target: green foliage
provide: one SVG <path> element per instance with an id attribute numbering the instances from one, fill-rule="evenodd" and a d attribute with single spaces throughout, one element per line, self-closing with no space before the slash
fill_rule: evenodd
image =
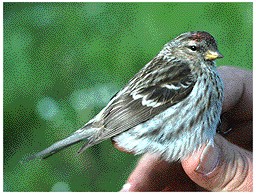
<path id="1" fill-rule="evenodd" d="M 218 65 L 229 65 L 252 69 L 252 3 L 4 3 L 4 191 L 118 191 L 136 164 L 137 157 L 120 152 L 113 148 L 109 140 L 87 150 L 84 154 L 76 157 L 75 154 L 80 145 L 74 146 L 44 161 L 34 161 L 24 164 L 18 162 L 23 158 L 42 149 L 74 132 L 104 107 L 112 96 L 141 68 L 157 54 L 165 43 L 183 32 L 197 30 L 204 30 L 210 32 L 217 39 L 220 51 L 226 58 L 217 61 Z"/>

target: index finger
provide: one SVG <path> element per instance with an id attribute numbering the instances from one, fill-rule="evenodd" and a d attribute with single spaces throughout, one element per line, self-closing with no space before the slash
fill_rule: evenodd
<path id="1" fill-rule="evenodd" d="M 232 112 L 233 118 L 237 121 L 245 121 L 252 120 L 252 72 L 250 71 L 228 66 L 223 66 L 217 69 L 223 81 L 224 87 L 224 100 L 222 110 L 223 113 L 228 112 Z"/>
<path id="2" fill-rule="evenodd" d="M 225 136 L 229 141 L 244 148 L 248 150 L 252 150 L 252 106 L 253 108 L 252 101 L 252 71 L 243 70 L 238 68 L 225 66 L 218 69 L 221 78 L 222 78 L 224 85 L 224 100 L 222 109 L 221 122 L 221 131 L 226 131 L 232 129 L 230 133 Z"/>

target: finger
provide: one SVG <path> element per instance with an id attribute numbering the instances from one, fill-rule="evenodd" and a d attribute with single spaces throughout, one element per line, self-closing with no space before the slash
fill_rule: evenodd
<path id="1" fill-rule="evenodd" d="M 233 67 L 223 66 L 217 69 L 223 81 L 224 87 L 224 98 L 222 110 L 223 113 L 228 112 L 232 113 L 232 117 L 228 117 L 233 119 L 232 123 L 233 122 L 238 122 L 252 120 L 252 72 Z"/>
<path id="2" fill-rule="evenodd" d="M 226 131 L 231 130 L 225 137 L 231 142 L 239 146 L 252 151 L 252 106 L 253 108 L 252 101 L 252 73 L 253 72 L 233 67 L 224 66 L 217 69 L 223 81 L 224 85 L 224 97 L 223 108 L 221 118 L 221 131 Z"/>
<path id="3" fill-rule="evenodd" d="M 252 151 L 253 143 L 253 139 L 252 130 L 253 126 L 252 122 L 248 122 L 246 123 L 242 123 L 238 124 L 234 127 L 232 127 L 232 129 L 225 137 L 228 141 L 232 143 L 237 145 L 237 146 L 241 147 L 250 151 Z"/>
<path id="4" fill-rule="evenodd" d="M 216 135 L 214 147 L 210 146 L 206 146 L 197 152 L 192 156 L 182 161 L 182 165 L 185 171 L 190 178 L 196 183 L 202 187 L 210 191 L 252 191 L 252 153 L 245 150 L 235 145 L 230 143 L 222 137 L 220 135 Z"/>
<path id="5" fill-rule="evenodd" d="M 137 166 L 128 179 L 127 183 L 126 183 L 121 191 L 179 191 L 193 191 L 198 190 L 199 187 L 190 180 L 182 168 L 180 163 L 173 163 L 171 164 L 165 161 L 159 159 L 158 156 L 150 154 L 145 154 L 140 160 Z"/>
<path id="6" fill-rule="evenodd" d="M 122 152 L 124 152 L 130 154 L 135 154 L 132 152 L 130 152 L 119 146 L 118 145 L 113 139 L 112 137 L 111 139 L 112 145 L 117 149 Z"/>

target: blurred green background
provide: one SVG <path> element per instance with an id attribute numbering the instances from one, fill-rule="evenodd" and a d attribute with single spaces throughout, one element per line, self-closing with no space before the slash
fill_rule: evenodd
<path id="1" fill-rule="evenodd" d="M 113 148 L 110 141 L 106 141 L 89 149 L 81 155 L 76 156 L 76 152 L 81 145 L 76 145 L 44 161 L 34 161 L 24 164 L 18 162 L 31 154 L 40 151 L 56 141 L 62 139 L 79 128 L 103 108 L 111 97 L 138 71 L 158 53 L 166 42 L 183 32 L 197 30 L 204 30 L 209 32 L 217 39 L 220 52 L 226 57 L 217 61 L 217 65 L 229 65 L 252 69 L 252 3 L 4 3 L 4 191 L 118 191 L 125 182 L 129 174 L 136 165 L 138 157 L 120 152 Z"/>

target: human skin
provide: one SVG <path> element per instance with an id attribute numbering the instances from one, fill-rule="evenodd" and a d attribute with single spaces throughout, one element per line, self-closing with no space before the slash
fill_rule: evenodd
<path id="1" fill-rule="evenodd" d="M 224 84 L 224 100 L 222 110 L 222 126 L 221 131 L 225 132 L 231 128 L 232 130 L 223 136 L 216 134 L 214 147 L 204 145 L 197 151 L 190 156 L 184 159 L 180 162 L 170 163 L 159 159 L 156 155 L 146 154 L 141 158 L 136 167 L 129 177 L 126 183 L 121 191 L 206 191 L 252 191 L 253 186 L 252 179 L 252 90 L 252 72 L 232 67 L 224 66 L 217 69 Z M 115 145 L 120 151 L 125 151 L 119 148 Z"/>

